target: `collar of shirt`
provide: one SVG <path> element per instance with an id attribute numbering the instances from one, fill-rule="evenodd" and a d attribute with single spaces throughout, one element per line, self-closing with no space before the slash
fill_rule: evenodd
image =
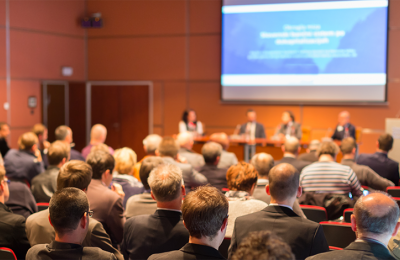
<path id="1" fill-rule="evenodd" d="M 257 185 L 265 185 L 269 184 L 269 180 L 267 179 L 258 179 L 257 181 Z"/>
<path id="2" fill-rule="evenodd" d="M 292 154 L 285 154 L 284 157 L 287 158 L 296 158 L 296 156 Z"/>
<path id="3" fill-rule="evenodd" d="M 279 206 L 288 208 L 292 210 L 293 210 L 293 208 L 287 205 L 280 204 L 276 203 L 270 203 L 269 206 Z"/>
<path id="4" fill-rule="evenodd" d="M 363 237 L 356 239 L 355 242 L 366 242 L 364 243 L 371 242 L 381 244 L 382 246 L 387 247 L 386 245 L 385 245 L 381 242 L 375 239 Z"/>
<path id="5" fill-rule="evenodd" d="M 181 212 L 183 211 L 174 209 L 162 208 L 158 208 L 157 206 L 157 210 L 161 210 L 172 211 L 183 213 Z"/>

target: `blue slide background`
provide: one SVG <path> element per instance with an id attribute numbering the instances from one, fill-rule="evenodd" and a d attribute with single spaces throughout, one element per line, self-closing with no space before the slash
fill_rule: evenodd
<path id="1" fill-rule="evenodd" d="M 343 9 L 325 10 L 249 13 L 223 14 L 222 59 L 222 74 L 298 74 L 355 73 L 386 73 L 387 23 L 387 7 L 377 8 Z M 323 31 L 331 31 L 344 30 L 347 34 L 343 37 L 329 37 L 330 42 L 326 44 L 275 45 L 275 38 L 269 39 L 260 39 L 260 32 L 283 32 L 285 24 L 294 25 L 320 24 Z M 328 50 L 331 49 L 355 49 L 358 57 L 344 58 L 298 58 L 251 60 L 247 58 L 250 51 L 297 50 Z"/>

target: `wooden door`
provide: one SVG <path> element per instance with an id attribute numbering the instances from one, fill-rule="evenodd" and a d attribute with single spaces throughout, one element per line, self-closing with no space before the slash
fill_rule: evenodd
<path id="1" fill-rule="evenodd" d="M 65 116 L 66 112 L 65 95 L 65 91 L 66 91 L 64 82 L 59 84 L 47 84 L 43 89 L 45 92 L 46 98 L 44 101 L 44 109 L 47 110 L 42 112 L 47 114 L 47 121 L 43 123 L 47 124 L 48 131 L 48 141 L 51 142 L 55 141 L 55 129 L 59 126 L 65 124 L 66 120 Z"/>
<path id="2" fill-rule="evenodd" d="M 84 147 L 88 144 L 89 140 L 86 140 L 86 82 L 69 82 L 69 126 L 72 130 L 73 134 L 73 141 L 75 144 L 74 149 L 80 152 Z"/>

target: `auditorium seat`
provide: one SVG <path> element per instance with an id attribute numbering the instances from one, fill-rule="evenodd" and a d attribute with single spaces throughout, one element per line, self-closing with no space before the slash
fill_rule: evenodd
<path id="1" fill-rule="evenodd" d="M 3 247 L 0 247 L 0 259 L 3 260 L 17 260 L 15 253 L 11 249 Z"/>
<path id="2" fill-rule="evenodd" d="M 386 192 L 387 190 L 387 193 L 393 197 L 400 197 L 400 186 L 396 186 L 392 187 L 387 187 Z"/>
<path id="3" fill-rule="evenodd" d="M 224 258 L 227 259 L 228 259 L 228 250 L 231 242 L 231 238 L 229 237 L 225 237 L 219 248 L 219 251 Z"/>
<path id="4" fill-rule="evenodd" d="M 355 209 L 351 208 L 347 208 L 349 209 L 345 209 L 343 215 L 343 221 L 347 223 L 351 223 L 351 215 L 353 214 L 353 210 Z"/>
<path id="5" fill-rule="evenodd" d="M 343 248 L 336 247 L 330 246 L 329 247 L 330 251 L 343 250 Z"/>
<path id="6" fill-rule="evenodd" d="M 37 203 L 38 211 L 46 210 L 49 206 L 49 203 Z"/>
<path id="7" fill-rule="evenodd" d="M 356 236 L 354 231 L 351 228 L 351 224 L 349 223 L 334 222 L 326 221 L 327 222 L 322 222 L 320 223 L 323 228 L 325 236 L 327 240 L 329 246 L 343 248 L 347 247 L 348 245 L 356 240 Z"/>
<path id="8" fill-rule="evenodd" d="M 326 221 L 328 220 L 327 213 L 326 209 L 323 207 L 308 205 L 300 205 L 301 208 L 304 213 L 308 219 L 314 221 L 318 223 L 322 221 Z"/>

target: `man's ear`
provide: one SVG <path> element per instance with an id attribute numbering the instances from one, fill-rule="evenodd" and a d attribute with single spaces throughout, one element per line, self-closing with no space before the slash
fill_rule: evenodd
<path id="1" fill-rule="evenodd" d="M 285 153 L 285 148 L 283 144 L 281 147 L 282 152 Z"/>
<path id="2" fill-rule="evenodd" d="M 379 141 L 376 141 L 376 146 L 379 150 Z"/>
<path id="3" fill-rule="evenodd" d="M 303 187 L 299 186 L 297 192 L 296 197 L 297 195 L 297 198 L 301 197 L 302 193 L 302 188 Z"/>
<path id="4" fill-rule="evenodd" d="M 88 218 L 87 214 L 89 213 L 85 212 L 80 221 L 80 225 L 82 229 L 85 229 L 88 224 L 89 221 Z"/>
<path id="5" fill-rule="evenodd" d="M 155 152 L 156 157 L 157 156 L 160 156 L 160 154 L 158 150 L 158 148 Z"/>
<path id="6" fill-rule="evenodd" d="M 63 158 L 61 162 L 63 166 L 66 162 L 67 162 L 68 158 Z"/>
<path id="7" fill-rule="evenodd" d="M 301 150 L 301 146 L 299 146 L 298 149 L 297 153 L 300 154 Z"/>
<path id="8" fill-rule="evenodd" d="M 156 199 L 152 191 L 151 192 L 151 197 L 154 198 L 152 199 L 156 201 Z"/>
<path id="9" fill-rule="evenodd" d="M 397 235 L 398 231 L 400 227 L 400 222 L 397 222 L 397 223 L 393 232 L 392 235 L 393 236 Z"/>
<path id="10" fill-rule="evenodd" d="M 186 229 L 187 229 L 186 225 L 184 220 L 183 219 L 183 224 Z"/>
<path id="11" fill-rule="evenodd" d="M 354 232 L 357 232 L 356 219 L 354 214 L 352 214 L 351 217 L 351 227 Z"/>
<path id="12" fill-rule="evenodd" d="M 266 186 L 266 192 L 269 196 L 270 194 L 270 187 L 268 183 Z"/>
<path id="13" fill-rule="evenodd" d="M 185 196 L 186 194 L 186 192 L 184 184 L 182 184 L 181 187 L 181 192 L 182 196 Z"/>
<path id="14" fill-rule="evenodd" d="M 51 221 L 50 215 L 49 213 L 48 217 L 50 225 L 54 227 Z"/>
<path id="15" fill-rule="evenodd" d="M 34 153 L 38 148 L 38 145 L 36 144 L 34 144 L 31 149 Z"/>
<path id="16" fill-rule="evenodd" d="M 352 154 L 355 154 L 356 152 L 356 148 L 353 148 L 352 150 Z"/>
<path id="17" fill-rule="evenodd" d="M 225 218 L 222 225 L 220 230 L 222 231 L 227 228 L 228 224 L 228 218 Z"/>

